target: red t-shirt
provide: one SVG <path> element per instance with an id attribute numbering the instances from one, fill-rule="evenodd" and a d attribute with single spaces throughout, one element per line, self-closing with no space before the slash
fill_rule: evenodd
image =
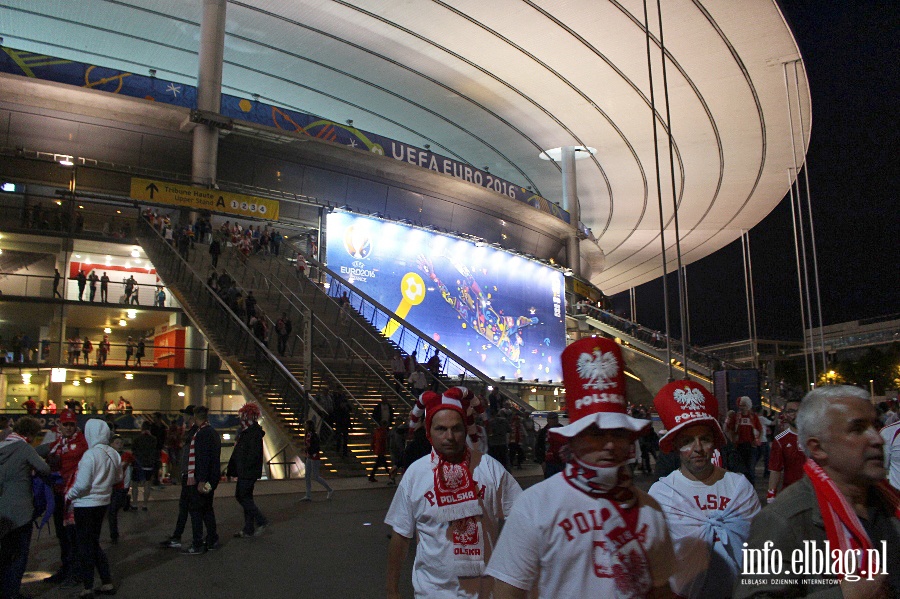
<path id="1" fill-rule="evenodd" d="M 751 443 L 755 443 L 756 437 L 754 430 L 762 432 L 762 427 L 759 418 L 755 413 L 751 412 L 746 415 L 744 415 L 739 412 L 730 416 L 726 425 L 727 429 L 733 433 L 737 433 L 736 444 Z"/>
<path id="2" fill-rule="evenodd" d="M 120 490 L 125 489 L 125 484 L 126 474 L 129 468 L 131 468 L 135 462 L 135 460 L 132 452 L 128 451 L 125 451 L 120 454 L 121 463 L 120 468 L 121 481 L 115 483 L 113 488 Z"/>
<path id="3" fill-rule="evenodd" d="M 799 445 L 799 440 L 797 434 L 787 428 L 775 438 L 771 445 L 769 464 L 769 471 L 783 472 L 783 489 L 803 478 L 806 457 Z"/>

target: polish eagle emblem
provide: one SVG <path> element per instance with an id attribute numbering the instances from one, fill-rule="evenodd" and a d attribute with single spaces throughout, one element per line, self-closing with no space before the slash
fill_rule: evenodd
<path id="1" fill-rule="evenodd" d="M 674 399 L 681 405 L 682 409 L 691 411 L 704 410 L 705 406 L 705 400 L 702 393 L 699 389 L 685 387 L 687 388 L 675 390 L 673 394 Z"/>
<path id="2" fill-rule="evenodd" d="M 596 348 L 592 353 L 582 353 L 577 360 L 577 374 L 586 381 L 583 385 L 584 389 L 604 390 L 615 386 L 613 380 L 618 373 L 619 368 L 616 356 L 611 352 L 603 352 Z"/>

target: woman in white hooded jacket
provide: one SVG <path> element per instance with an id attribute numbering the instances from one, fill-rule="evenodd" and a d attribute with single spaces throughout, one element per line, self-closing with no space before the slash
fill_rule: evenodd
<path id="1" fill-rule="evenodd" d="M 99 543 L 106 512 L 111 501 L 112 489 L 121 475 L 120 456 L 109 444 L 111 432 L 106 422 L 99 419 L 91 419 L 85 425 L 85 436 L 89 447 L 80 460 L 74 482 L 65 497 L 73 504 L 78 549 L 81 564 L 84 589 L 78 597 L 85 598 L 94 597 L 94 569 L 98 570 L 102 586 L 96 591 L 100 594 L 115 594 L 107 558 Z"/>

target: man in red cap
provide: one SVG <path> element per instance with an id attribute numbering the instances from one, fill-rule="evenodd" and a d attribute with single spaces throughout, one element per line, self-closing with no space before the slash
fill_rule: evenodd
<path id="1" fill-rule="evenodd" d="M 639 598 L 670 596 L 668 579 L 672 574 L 674 557 L 664 515 L 657 502 L 634 486 L 627 463 L 634 458 L 634 441 L 651 423 L 636 419 L 626 413 L 624 365 L 619 345 L 609 339 L 591 337 L 570 344 L 561 356 L 570 424 L 555 429 L 549 434 L 562 436 L 567 442 L 568 461 L 563 472 L 525 490 L 512 509 L 486 573 L 496 579 L 494 596 L 501 599 L 524 598 L 531 589 L 533 598 L 594 597 Z"/>
<path id="2" fill-rule="evenodd" d="M 760 503 L 754 488 L 743 475 L 726 471 L 713 463 L 713 451 L 726 445 L 725 437 L 717 419 L 718 407 L 716 399 L 701 384 L 683 379 L 662 387 L 653 401 L 667 433 L 660 439 L 660 449 L 666 453 L 678 452 L 682 466 L 651 486 L 649 493 L 664 509 L 677 558 L 675 572 L 670 582 L 677 596 L 689 599 L 724 598 L 731 597 L 734 583 L 740 573 L 742 562 L 742 544 L 748 539 L 751 520 L 760 512 Z"/>
<path id="3" fill-rule="evenodd" d="M 76 415 L 73 411 L 66 409 L 59 414 L 58 438 L 50 448 L 47 460 L 51 467 L 52 472 L 59 473 L 61 481 L 54 486 L 55 507 L 53 516 L 55 532 L 60 545 L 61 565 L 58 571 L 44 580 L 55 583 L 66 582 L 67 585 L 76 586 L 81 581 L 78 577 L 79 563 L 77 552 L 74 521 L 72 513 L 66 514 L 67 503 L 65 499 L 65 492 L 73 482 L 81 458 L 88 449 L 88 443 L 82 432 L 78 429 Z"/>
<path id="4" fill-rule="evenodd" d="M 412 583 L 417 597 L 437 598 L 490 597 L 492 580 L 483 573 L 498 536 L 500 521 L 509 515 L 514 501 L 521 492 L 520 486 L 498 461 L 467 446 L 466 412 L 459 392 L 443 394 L 425 392 L 418 402 L 424 410 L 426 431 L 433 448 L 431 452 L 413 463 L 407 470 L 395 494 L 385 521 L 393 530 L 389 548 L 386 586 L 388 599 L 399 598 L 399 576 L 413 535 L 418 537 Z"/>

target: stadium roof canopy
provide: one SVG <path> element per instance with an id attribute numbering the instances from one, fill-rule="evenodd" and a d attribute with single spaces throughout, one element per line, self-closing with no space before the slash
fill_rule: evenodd
<path id="1" fill-rule="evenodd" d="M 573 144 L 596 148 L 594 157 L 577 163 L 581 219 L 592 230 L 605 254 L 605 269 L 590 279 L 611 294 L 660 276 L 661 268 L 655 155 L 644 9 L 642 0 L 247 0 L 227 2 L 223 91 L 343 122 L 351 118 L 357 127 L 459 159 L 523 186 L 530 186 L 550 201 L 562 201 L 560 165 L 539 158 L 540 151 Z M 787 193 L 793 158 L 788 113 L 802 114 L 804 132 L 795 152 L 801 162 L 809 140 L 810 98 L 803 63 L 787 65 L 792 100 L 786 100 L 785 65 L 800 58 L 795 40 L 774 0 L 664 0 L 662 37 L 655 1 L 648 1 L 651 57 L 667 246 L 674 245 L 673 205 L 660 44 L 664 40 L 683 260 L 690 263 L 726 245 L 762 220 Z M 154 68 L 160 78 L 196 85 L 202 0 L 5 0 L 0 7 L 0 33 L 6 46 L 146 74 Z"/>

